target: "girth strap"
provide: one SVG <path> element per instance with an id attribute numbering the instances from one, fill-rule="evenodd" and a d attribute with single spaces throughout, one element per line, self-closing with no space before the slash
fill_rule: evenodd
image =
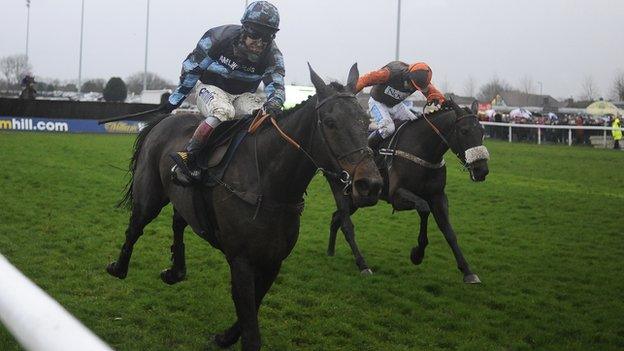
<path id="1" fill-rule="evenodd" d="M 438 163 L 431 163 L 412 154 L 401 150 L 383 148 L 379 150 L 379 154 L 387 156 L 397 156 L 401 157 L 426 168 L 433 169 L 439 169 L 445 166 L 445 160 L 443 159 Z"/>

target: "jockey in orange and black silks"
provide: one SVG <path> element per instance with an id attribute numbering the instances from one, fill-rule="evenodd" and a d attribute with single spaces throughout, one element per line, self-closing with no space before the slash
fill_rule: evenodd
<path id="1" fill-rule="evenodd" d="M 369 137 L 369 145 L 375 149 L 381 141 L 394 133 L 395 128 L 394 120 L 412 120 L 418 118 L 404 102 L 414 92 L 419 91 L 426 97 L 427 103 L 423 113 L 428 114 L 438 110 L 445 99 L 444 95 L 431 84 L 432 70 L 426 63 L 419 62 L 411 65 L 400 61 L 393 61 L 378 70 L 366 74 L 360 77 L 357 84 L 357 92 L 365 87 L 372 86 L 369 102 L 369 110 L 372 120 L 372 126 L 375 130 Z"/>

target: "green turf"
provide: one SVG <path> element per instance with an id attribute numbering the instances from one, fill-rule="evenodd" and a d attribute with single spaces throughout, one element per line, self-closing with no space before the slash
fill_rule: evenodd
<path id="1" fill-rule="evenodd" d="M 484 284 L 477 286 L 464 285 L 447 244 L 433 223 L 430 227 L 430 242 L 423 265 L 413 266 L 409 259 L 410 248 L 417 242 L 417 214 L 405 212 L 393 214 L 387 204 L 361 210 L 354 216 L 359 244 L 376 275 L 361 277 L 345 242 L 340 236 L 335 257 L 326 257 L 328 223 L 334 206 L 327 186 L 319 176 L 310 187 L 302 222 L 300 239 L 263 304 L 259 318 L 265 350 L 624 350 L 624 257 L 621 210 L 624 198 L 621 178 L 624 153 L 608 150 L 517 144 L 489 141 L 491 173 L 485 183 L 472 183 L 448 155 L 450 213 L 465 255 Z M 170 227 L 170 207 L 150 225 L 136 246 L 127 279 L 119 280 L 108 276 L 103 268 L 118 255 L 129 213 L 113 208 L 127 178 L 119 168 L 125 168 L 133 140 L 132 136 L 64 135 L 2 132 L 0 142 L 0 252 L 114 348 L 121 350 L 184 350 L 213 349 L 208 338 L 233 322 L 234 310 L 229 294 L 229 273 L 222 255 L 187 229 L 188 280 L 171 287 L 162 283 L 157 274 L 169 265 Z M 0 350 L 20 349 L 4 328 L 0 328 Z M 10 288 L 10 282 L 1 281 L 0 288 Z"/>

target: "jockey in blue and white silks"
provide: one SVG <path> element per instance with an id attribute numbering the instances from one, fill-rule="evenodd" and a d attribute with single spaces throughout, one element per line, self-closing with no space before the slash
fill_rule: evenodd
<path id="1" fill-rule="evenodd" d="M 180 105 L 197 84 L 197 107 L 206 119 L 200 123 L 185 150 L 171 155 L 176 164 L 173 170 L 175 178 L 184 185 L 199 179 L 200 173 L 195 161 L 195 153 L 203 147 L 211 133 L 221 121 L 249 114 L 254 110 L 262 108 L 269 114 L 276 115 L 280 113 L 285 99 L 284 83 L 285 69 L 282 54 L 273 39 L 279 28 L 279 14 L 276 7 L 265 1 L 255 1 L 248 6 L 241 20 L 241 25 L 226 25 L 213 28 L 207 31 L 199 41 L 196 47 L 183 62 L 179 85 L 170 96 L 168 102 L 160 108 L 169 113 Z M 255 93 L 261 81 L 265 84 L 266 102 Z"/>

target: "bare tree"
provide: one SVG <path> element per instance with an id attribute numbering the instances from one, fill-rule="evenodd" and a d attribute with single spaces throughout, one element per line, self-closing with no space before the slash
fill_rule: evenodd
<path id="1" fill-rule="evenodd" d="M 591 75 L 587 75 L 583 80 L 581 86 L 582 91 L 581 92 L 580 99 L 586 101 L 591 101 L 595 100 L 599 93 L 593 78 Z"/>
<path id="2" fill-rule="evenodd" d="M 624 101 L 624 72 L 620 71 L 616 75 L 613 82 L 612 93 L 614 98 L 620 101 Z"/>
<path id="3" fill-rule="evenodd" d="M 452 87 L 451 83 L 448 80 L 446 76 L 445 75 L 443 79 L 440 83 L 439 88 L 440 90 L 443 94 L 452 93 Z"/>
<path id="4" fill-rule="evenodd" d="M 465 81 L 464 84 L 464 93 L 465 95 L 470 97 L 474 97 L 476 92 L 476 87 L 477 83 L 475 78 L 472 76 L 468 76 Z"/>
<path id="5" fill-rule="evenodd" d="M 147 90 L 164 89 L 169 88 L 173 86 L 171 82 L 161 77 L 156 74 L 151 72 L 147 72 Z M 127 87 L 129 92 L 137 94 L 141 93 L 143 89 L 144 72 L 140 72 L 130 75 L 126 80 Z"/>
<path id="6" fill-rule="evenodd" d="M 105 86 L 107 82 L 105 79 L 97 78 L 99 79 L 91 79 L 84 82 L 81 88 L 81 92 L 84 93 L 95 92 L 102 93 Z"/>
<path id="7" fill-rule="evenodd" d="M 32 68 L 28 61 L 28 56 L 21 54 L 16 55 L 6 56 L 0 59 L 0 70 L 5 78 L 9 85 L 18 85 L 23 75 L 26 71 L 30 71 Z"/>
<path id="8" fill-rule="evenodd" d="M 490 101 L 496 97 L 496 96 L 502 92 L 509 91 L 512 89 L 508 83 L 501 79 L 495 76 L 488 81 L 488 82 L 481 86 L 479 91 L 478 98 L 481 101 Z"/>
<path id="9" fill-rule="evenodd" d="M 534 91 L 534 82 L 532 78 L 528 75 L 524 75 L 520 80 L 520 91 L 526 94 L 532 94 Z"/>

